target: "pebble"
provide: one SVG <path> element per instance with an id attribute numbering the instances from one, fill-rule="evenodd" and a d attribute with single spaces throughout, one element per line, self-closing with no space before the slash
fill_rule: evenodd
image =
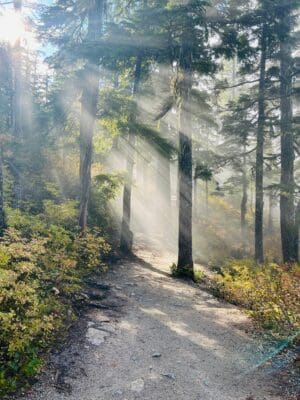
<path id="1" fill-rule="evenodd" d="M 87 332 L 86 335 L 87 338 L 90 343 L 96 346 L 98 346 L 102 344 L 104 342 L 105 338 L 109 336 L 109 332 L 103 331 L 90 327 Z"/>
<path id="2" fill-rule="evenodd" d="M 152 356 L 153 358 L 157 358 L 161 357 L 161 353 L 155 352 L 157 353 L 153 353 Z"/>
<path id="3" fill-rule="evenodd" d="M 103 317 L 99 317 L 101 318 L 97 317 L 97 322 L 102 323 L 109 323 L 110 321 L 110 319 Z"/>
<path id="4" fill-rule="evenodd" d="M 161 375 L 170 379 L 175 380 L 175 374 L 171 373 L 162 373 Z"/>

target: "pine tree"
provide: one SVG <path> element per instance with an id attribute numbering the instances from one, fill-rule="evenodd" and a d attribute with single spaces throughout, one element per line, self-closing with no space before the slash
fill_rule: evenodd
<path id="1" fill-rule="evenodd" d="M 93 141 L 94 127 L 96 118 L 99 92 L 99 61 L 92 52 L 88 57 L 88 61 L 84 68 L 82 75 L 83 79 L 82 89 L 81 106 L 80 131 L 80 168 L 79 172 L 80 180 L 80 194 L 79 217 L 79 225 L 82 231 L 86 230 L 87 226 L 88 208 L 91 186 L 91 171 L 92 161 Z M 86 41 L 89 45 L 96 44 L 102 34 L 103 26 L 104 4 L 104 0 L 94 0 L 88 9 L 88 28 Z"/>
<path id="2" fill-rule="evenodd" d="M 299 1 L 290 1 L 292 2 L 283 1 L 277 6 L 277 10 L 280 23 L 278 27 L 279 39 L 280 80 L 280 107 L 281 117 L 280 121 L 281 137 L 281 179 L 280 184 L 281 188 L 280 201 L 280 217 L 283 258 L 284 262 L 298 261 L 298 248 L 295 215 L 295 193 L 294 170 L 294 161 L 295 157 L 294 150 L 293 117 L 292 94 L 293 61 L 292 54 L 292 29 L 294 21 L 293 12 L 299 5 Z"/>

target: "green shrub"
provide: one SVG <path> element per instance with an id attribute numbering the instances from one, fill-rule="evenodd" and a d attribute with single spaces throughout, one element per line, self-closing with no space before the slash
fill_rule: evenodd
<path id="1" fill-rule="evenodd" d="M 218 278 L 217 285 L 218 291 L 226 300 L 246 307 L 250 313 L 261 326 L 282 333 L 300 330 L 300 266 L 295 264 L 293 265 L 280 265 L 272 263 L 267 263 L 264 265 L 257 265 L 251 260 L 234 260 L 227 263 L 221 269 L 221 273 Z"/>
<path id="2" fill-rule="evenodd" d="M 28 246 L 21 242 L 19 249 L 14 241 L 12 248 L 6 244 L 5 246 L 1 245 L 0 252 L 1 265 L 0 270 L 0 323 L 1 327 L 0 336 L 0 395 L 16 390 L 19 385 L 24 383 L 38 371 L 40 364 L 39 352 L 51 341 L 54 332 L 61 328 L 63 322 L 64 306 L 50 291 L 45 291 L 42 286 L 42 282 L 38 279 L 39 269 L 33 261 L 36 256 L 35 249 L 32 254 L 28 251 Z"/>
<path id="3" fill-rule="evenodd" d="M 42 352 L 51 345 L 58 332 L 62 330 L 67 321 L 74 318 L 72 306 L 75 294 L 82 289 L 84 278 L 94 270 L 103 270 L 104 266 L 103 257 L 109 251 L 109 247 L 103 237 L 96 233 L 88 232 L 84 235 L 68 230 L 64 226 L 66 219 L 62 215 L 55 221 L 61 225 L 51 225 L 41 216 L 29 216 L 19 211 L 12 211 L 9 216 L 15 215 L 14 227 L 7 230 L 5 236 L 0 242 L 0 396 L 14 391 L 19 387 L 25 385 L 28 381 L 40 369 Z"/>
<path id="4" fill-rule="evenodd" d="M 103 268 L 104 266 L 102 261 L 102 257 L 110 251 L 110 247 L 104 238 L 94 233 L 88 232 L 83 235 L 77 235 L 74 241 L 74 253 L 76 254 L 77 268 L 85 273 L 89 272 L 98 268 Z"/>
<path id="5" fill-rule="evenodd" d="M 48 226 L 51 225 L 55 225 L 62 226 L 67 229 L 75 229 L 75 222 L 77 217 L 78 211 L 78 205 L 76 201 L 70 200 L 66 201 L 62 203 L 58 204 L 50 200 L 43 201 L 44 208 L 44 212 L 42 218 Z"/>

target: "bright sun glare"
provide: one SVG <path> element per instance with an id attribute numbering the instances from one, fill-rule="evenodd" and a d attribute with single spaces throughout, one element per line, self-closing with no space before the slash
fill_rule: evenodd
<path id="1" fill-rule="evenodd" d="M 23 17 L 20 13 L 16 12 L 13 10 L 4 10 L 0 15 L 0 42 L 6 42 L 12 45 L 16 44 L 16 42 L 21 38 L 22 43 L 31 48 L 34 47 L 34 42 L 35 42 L 33 34 L 27 29 L 26 24 Z"/>

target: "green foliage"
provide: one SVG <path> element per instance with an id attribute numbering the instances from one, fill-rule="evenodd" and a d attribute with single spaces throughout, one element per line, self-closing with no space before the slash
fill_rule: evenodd
<path id="1" fill-rule="evenodd" d="M 159 132 L 152 128 L 143 124 L 139 123 L 135 123 L 131 125 L 131 131 L 142 138 L 146 140 L 157 152 L 167 159 L 171 159 L 178 152 L 174 145 L 173 145 L 167 140 L 160 136 Z"/>
<path id="2" fill-rule="evenodd" d="M 213 171 L 206 165 L 201 163 L 197 163 L 195 170 L 195 179 L 198 179 L 202 180 L 206 182 L 211 181 L 213 176 Z"/>
<path id="3" fill-rule="evenodd" d="M 61 331 L 68 321 L 72 321 L 75 315 L 72 306 L 72 301 L 77 292 L 81 290 L 84 278 L 96 270 L 100 271 L 104 269 L 103 257 L 110 249 L 104 238 L 95 232 L 88 232 L 84 235 L 65 229 L 64 225 L 72 225 L 73 205 L 69 203 L 56 205 L 48 201 L 45 205 L 46 212 L 42 215 L 33 216 L 15 210 L 10 212 L 10 218 L 15 217 L 14 222 L 15 227 L 9 228 L 0 243 L 0 322 L 1 326 L 0 337 L 0 395 L 11 392 L 25 384 L 39 369 L 42 361 L 41 354 L 54 341 L 58 331 Z M 58 224 L 54 226 L 53 221 Z"/>
<path id="4" fill-rule="evenodd" d="M 66 313 L 65 305 L 59 301 L 50 290 L 44 290 L 43 285 L 44 281 L 40 276 L 40 269 L 37 258 L 45 252 L 44 242 L 36 239 L 33 243 L 25 242 L 17 237 L 17 232 L 12 232 L 12 242 L 8 243 L 8 236 L 5 237 L 6 242 L 2 243 L 0 249 L 0 257 L 1 261 L 0 274 L 1 287 L 0 292 L 0 319 L 1 323 L 0 344 L 0 395 L 16 390 L 19 385 L 24 383 L 38 371 L 41 361 L 39 353 L 53 338 L 53 333 L 62 327 L 63 317 Z"/>
<path id="5" fill-rule="evenodd" d="M 123 175 L 119 173 L 108 174 L 102 173 L 95 176 L 93 181 L 90 200 L 89 207 L 89 226 L 94 227 L 97 229 L 101 228 L 106 235 L 113 236 L 117 229 L 115 217 L 110 202 L 115 199 L 119 192 L 124 179 Z"/>
<path id="6" fill-rule="evenodd" d="M 295 264 L 293 265 L 280 265 L 273 263 L 267 263 L 263 265 L 257 265 L 251 260 L 232 260 L 224 265 L 218 278 L 217 283 L 219 292 L 226 300 L 246 307 L 257 322 L 264 328 L 273 330 L 275 332 L 283 334 L 300 329 L 300 266 Z"/>
<path id="7" fill-rule="evenodd" d="M 195 278 L 193 269 L 188 267 L 186 268 L 178 268 L 178 265 L 174 263 L 170 266 L 170 269 L 171 273 L 174 277 L 192 279 L 194 280 Z"/>
<path id="8" fill-rule="evenodd" d="M 77 268 L 82 272 L 80 273 L 86 274 L 100 267 L 103 269 L 104 265 L 101 260 L 100 255 L 105 255 L 110 251 L 110 246 L 106 242 L 104 238 L 93 233 L 89 232 L 81 235 L 77 235 L 74 241 L 74 253 L 76 254 Z"/>
<path id="9" fill-rule="evenodd" d="M 198 269 L 194 269 L 194 281 L 198 283 L 199 283 L 203 282 L 206 278 L 206 276 L 204 272 L 202 270 Z"/>
<path id="10" fill-rule="evenodd" d="M 176 276 L 177 269 L 177 265 L 175 263 L 172 263 L 171 267 L 170 265 L 170 271 L 173 276 Z"/>
<path id="11" fill-rule="evenodd" d="M 59 225 L 69 229 L 74 228 L 74 221 L 76 221 L 77 213 L 78 213 L 77 209 L 78 207 L 77 202 L 73 200 L 69 200 L 59 204 L 55 204 L 52 200 L 46 200 L 43 202 L 44 208 L 43 219 L 48 226 L 53 225 Z"/>
<path id="12" fill-rule="evenodd" d="M 68 229 L 74 231 L 76 228 L 77 206 L 77 202 L 72 200 L 59 203 L 57 203 L 52 200 L 44 200 L 43 205 L 43 209 L 41 213 L 35 215 L 23 212 L 19 209 L 7 208 L 7 216 L 8 226 L 19 230 L 23 236 L 28 238 L 32 236 L 41 235 L 46 235 L 51 227 L 58 226 L 64 229 Z"/>

